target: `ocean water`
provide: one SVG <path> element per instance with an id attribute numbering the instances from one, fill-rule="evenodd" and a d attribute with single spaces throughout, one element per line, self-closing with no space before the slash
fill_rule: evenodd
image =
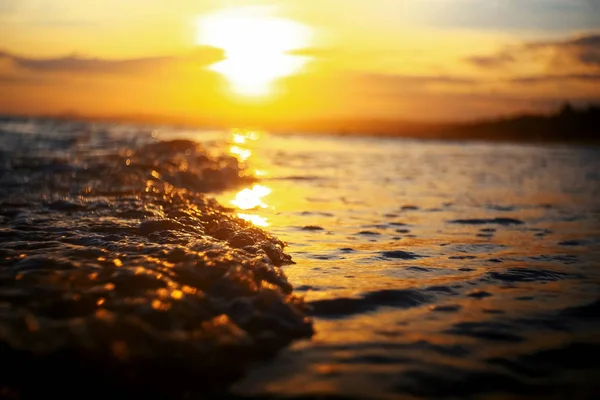
<path id="1" fill-rule="evenodd" d="M 197 374 L 216 369 L 218 378 L 226 382 L 216 394 L 249 398 L 348 398 L 371 399 L 406 398 L 595 398 L 600 392 L 600 150 L 587 147 L 344 137 L 321 135 L 278 135 L 248 130 L 210 131 L 129 125 L 8 121 L 0 124 L 0 269 L 0 342 L 15 363 L 28 353 L 25 369 L 72 347 L 91 364 L 125 369 L 133 378 L 114 383 L 143 386 L 149 381 L 136 373 L 149 358 L 164 375 L 161 361 L 177 362 L 180 379 L 168 378 L 162 389 L 174 396 L 196 390 Z M 100 289 L 93 282 L 73 283 L 77 271 L 100 274 L 108 268 Z M 147 284 L 138 277 L 143 272 L 161 282 L 160 288 Z M 136 334 L 123 334 L 132 317 L 138 319 Z M 66 330 L 71 333 L 58 345 L 47 346 Z M 110 363 L 96 353 L 105 349 L 113 352 Z M 83 308 L 80 298 L 93 291 L 92 301 Z M 3 383 L 18 393 L 18 378 Z M 220 280 L 205 272 L 217 264 Z M 57 283 L 56 270 L 72 283 Z M 29 281 L 22 276 L 27 270 L 35 271 Z M 52 300 L 51 312 L 43 305 Z"/>

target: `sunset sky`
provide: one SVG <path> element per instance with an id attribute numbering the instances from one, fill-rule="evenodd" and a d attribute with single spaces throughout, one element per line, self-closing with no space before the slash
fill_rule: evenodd
<path id="1" fill-rule="evenodd" d="M 210 123 L 233 123 L 311 119 L 388 119 L 439 121 L 471 119 L 527 111 L 549 111 L 567 99 L 577 104 L 600 102 L 600 0 L 282 0 L 278 1 L 124 0 L 83 1 L 79 0 L 0 0 L 0 113 L 33 114 L 75 113 L 93 116 L 155 116 Z"/>

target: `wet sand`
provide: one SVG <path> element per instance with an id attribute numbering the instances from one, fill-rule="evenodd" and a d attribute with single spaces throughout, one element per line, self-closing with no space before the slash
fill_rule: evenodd
<path id="1" fill-rule="evenodd" d="M 7 393 L 13 392 L 28 398 L 51 393 L 64 397 L 77 395 L 81 384 L 94 396 L 158 394 L 173 396 L 214 391 L 238 377 L 253 361 L 269 357 L 292 340 L 313 335 L 302 299 L 293 295 L 291 287 L 280 267 L 292 261 L 283 251 L 284 243 L 232 214 L 202 193 L 238 186 L 253 180 L 240 170 L 237 159 L 229 156 L 213 157 L 195 142 L 182 140 L 150 143 L 130 148 L 122 137 L 114 152 L 75 136 L 71 141 L 40 139 L 27 144 L 50 146 L 39 152 L 13 150 L 0 153 L 0 346 L 4 367 L 0 382 Z M 30 385 L 33 378 L 44 378 L 45 385 Z"/>

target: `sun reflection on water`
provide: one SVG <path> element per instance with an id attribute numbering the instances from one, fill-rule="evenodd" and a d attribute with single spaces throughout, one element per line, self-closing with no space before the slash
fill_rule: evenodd
<path id="1" fill-rule="evenodd" d="M 235 129 L 231 131 L 232 137 L 232 141 L 237 144 L 246 144 L 249 139 L 254 141 L 258 140 L 260 136 L 259 132 L 251 130 Z"/>
<path id="2" fill-rule="evenodd" d="M 267 222 L 267 218 L 254 214 L 239 213 L 236 215 L 240 218 L 250 222 L 257 226 L 261 227 L 265 227 L 269 226 L 269 223 Z"/>
<path id="3" fill-rule="evenodd" d="M 237 144 L 244 144 L 246 141 L 246 139 L 244 135 L 238 133 L 234 133 L 232 134 L 233 138 L 233 142 Z"/>
<path id="4" fill-rule="evenodd" d="M 230 149 L 230 153 L 236 156 L 242 162 L 247 160 L 252 156 L 252 152 L 248 149 L 243 148 L 238 146 L 232 146 Z"/>
<path id="5" fill-rule="evenodd" d="M 233 205 L 240 211 L 244 211 L 262 209 L 269 207 L 264 203 L 263 198 L 269 195 L 272 190 L 268 187 L 260 184 L 256 184 L 249 188 L 245 188 L 235 194 L 235 198 L 228 202 Z M 230 138 L 229 140 L 232 145 L 229 152 L 236 157 L 240 162 L 244 162 L 253 156 L 253 152 L 248 147 L 250 142 L 259 140 L 262 136 L 262 132 L 252 130 L 238 129 L 233 129 L 230 133 Z M 264 227 L 268 226 L 267 218 L 256 214 L 252 214 L 245 212 L 239 212 L 237 216 L 257 226 Z M 267 173 L 262 170 L 255 170 L 255 176 L 263 176 Z"/>
<path id="6" fill-rule="evenodd" d="M 237 207 L 242 210 L 248 210 L 258 208 L 265 208 L 268 206 L 261 199 L 271 193 L 271 189 L 265 186 L 256 184 L 251 188 L 244 189 L 237 194 L 235 199 L 230 202 Z"/>

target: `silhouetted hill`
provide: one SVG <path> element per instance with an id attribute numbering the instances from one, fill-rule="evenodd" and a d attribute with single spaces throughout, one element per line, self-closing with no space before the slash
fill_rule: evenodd
<path id="1" fill-rule="evenodd" d="M 343 136 L 365 135 L 387 137 L 402 137 L 424 139 L 453 140 L 471 140 L 533 142 L 562 142 L 595 143 L 600 144 L 600 108 L 595 106 L 577 110 L 566 103 L 562 108 L 553 114 L 543 115 L 526 114 L 467 122 L 445 123 L 424 123 L 393 120 L 373 120 L 303 121 L 288 123 L 289 127 L 281 127 L 280 131 L 289 132 L 315 132 L 332 133 Z"/>
<path id="2" fill-rule="evenodd" d="M 553 142 L 575 142 L 596 143 L 600 142 L 600 108 L 595 106 L 580 110 L 576 110 L 567 103 L 557 113 L 550 115 L 522 115 L 506 118 L 452 125 L 442 129 L 441 136 L 448 138 L 463 138 L 493 140 L 534 141 Z"/>

